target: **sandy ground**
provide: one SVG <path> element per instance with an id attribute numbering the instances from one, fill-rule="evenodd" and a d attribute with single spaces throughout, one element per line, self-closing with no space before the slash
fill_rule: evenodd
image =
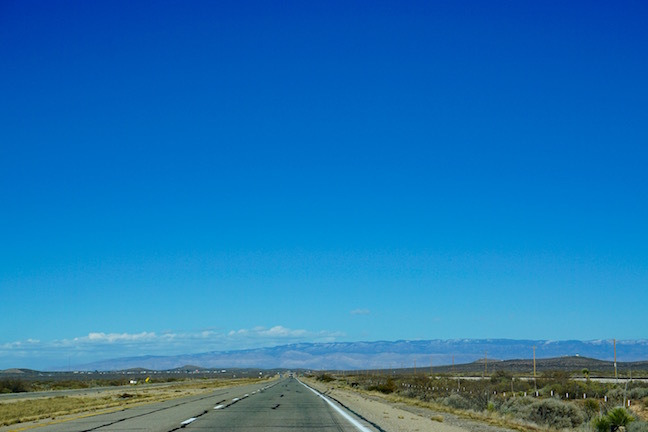
<path id="1" fill-rule="evenodd" d="M 313 380 L 304 380 L 307 384 L 332 397 L 353 411 L 387 432 L 417 432 L 421 431 L 442 432 L 513 432 L 513 430 L 494 426 L 462 418 L 449 413 L 437 412 L 424 408 L 389 402 L 377 396 L 363 394 L 343 389 L 333 388 Z"/>

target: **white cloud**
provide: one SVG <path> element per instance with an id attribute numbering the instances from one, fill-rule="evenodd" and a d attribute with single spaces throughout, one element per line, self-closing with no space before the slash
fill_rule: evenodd
<path id="1" fill-rule="evenodd" d="M 282 326 L 275 326 L 269 329 L 265 330 L 258 331 L 260 335 L 270 337 L 288 337 L 286 338 L 303 337 L 309 333 L 304 330 L 293 330 L 286 328 Z"/>
<path id="2" fill-rule="evenodd" d="M 122 342 L 131 342 L 151 340 L 154 340 L 159 337 L 153 332 L 143 332 L 135 334 L 121 333 L 122 334 L 115 333 L 91 332 L 85 337 L 79 338 L 75 338 L 75 341 L 83 342 L 87 341 L 92 342 L 105 342 L 109 343 Z"/>
<path id="3" fill-rule="evenodd" d="M 30 338 L 24 341 L 17 341 L 4 343 L 0 345 L 0 354 L 5 350 L 22 349 L 27 349 L 30 347 L 37 346 L 41 341 Z"/>

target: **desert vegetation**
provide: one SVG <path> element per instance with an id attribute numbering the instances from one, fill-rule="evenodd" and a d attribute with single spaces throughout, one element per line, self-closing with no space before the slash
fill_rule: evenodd
<path id="1" fill-rule="evenodd" d="M 533 380 L 500 370 L 483 379 L 467 379 L 449 374 L 397 374 L 386 372 L 367 372 L 356 374 L 322 374 L 327 377 L 321 381 L 367 393 L 375 393 L 390 400 L 428 407 L 432 410 L 457 414 L 520 430 L 575 430 L 648 432 L 648 383 L 634 381 L 621 385 L 600 382 L 589 379 L 589 371 L 572 374 L 562 371 L 546 371 Z"/>
<path id="2" fill-rule="evenodd" d="M 25 381 L 18 379 L 0 379 L 0 394 L 11 393 L 20 393 L 27 392 L 32 390 L 32 385 Z"/>

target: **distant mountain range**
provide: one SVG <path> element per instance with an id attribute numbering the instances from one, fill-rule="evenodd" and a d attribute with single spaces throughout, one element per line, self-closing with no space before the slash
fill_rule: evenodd
<path id="1" fill-rule="evenodd" d="M 568 356 L 580 356 L 604 360 L 614 360 L 613 340 L 567 341 L 493 339 L 454 339 L 450 340 L 434 340 L 318 343 L 303 343 L 264 348 L 230 351 L 220 351 L 170 356 L 147 356 L 120 358 L 101 361 L 58 370 L 74 369 L 107 371 L 140 368 L 156 370 L 167 370 L 189 364 L 207 368 L 296 368 L 321 370 L 342 369 L 348 370 L 357 369 L 405 368 L 417 365 L 421 367 L 468 363 L 485 358 L 490 360 L 532 359 L 534 346 L 536 358 L 550 358 Z M 648 360 L 648 340 L 625 340 L 616 342 L 617 360 L 621 362 Z"/>

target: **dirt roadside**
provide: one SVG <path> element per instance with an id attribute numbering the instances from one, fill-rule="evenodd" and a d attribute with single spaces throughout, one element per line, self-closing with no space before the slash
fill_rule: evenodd
<path id="1" fill-rule="evenodd" d="M 439 432 L 514 432 L 514 430 L 495 426 L 480 422 L 463 418 L 449 413 L 433 411 L 429 409 L 388 401 L 376 395 L 368 395 L 348 390 L 332 387 L 311 379 L 301 379 L 308 385 L 333 398 L 364 418 L 387 432 L 420 432 L 424 431 Z"/>

